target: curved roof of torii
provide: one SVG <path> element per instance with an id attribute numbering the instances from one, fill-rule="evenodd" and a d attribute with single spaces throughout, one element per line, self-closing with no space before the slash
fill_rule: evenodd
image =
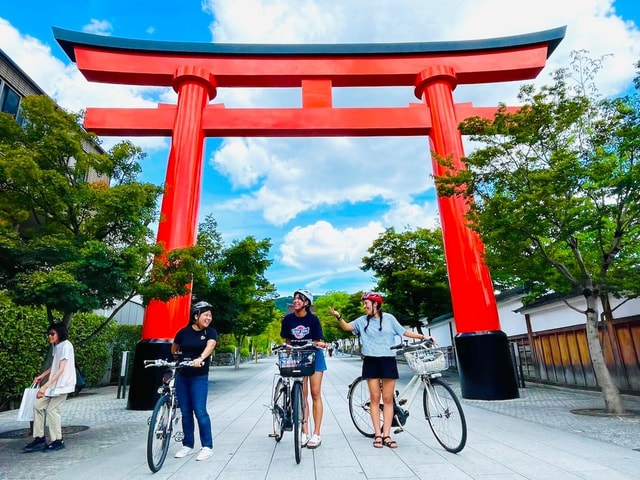
<path id="1" fill-rule="evenodd" d="M 473 52 L 482 52 L 500 49 L 523 47 L 543 43 L 548 45 L 547 59 L 564 37 L 566 30 L 564 26 L 548 30 L 519 35 L 485 39 L 457 41 L 397 43 L 354 43 L 332 44 L 258 44 L 228 43 L 175 42 L 134 39 L 89 34 L 52 27 L 55 38 L 71 60 L 75 61 L 74 46 L 96 47 L 111 50 L 124 50 L 132 52 L 146 52 L 202 55 L 203 54 L 221 55 L 282 56 L 353 56 L 388 55 L 404 55 Z"/>

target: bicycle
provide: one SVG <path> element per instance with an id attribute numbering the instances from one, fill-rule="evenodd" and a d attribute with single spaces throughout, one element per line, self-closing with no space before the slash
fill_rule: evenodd
<path id="1" fill-rule="evenodd" d="M 144 360 L 145 368 L 154 367 L 168 367 L 163 375 L 162 384 L 157 390 L 161 395 L 156 404 L 149 420 L 149 427 L 147 439 L 147 462 L 151 472 L 156 473 L 161 469 L 166 458 L 172 436 L 178 442 L 182 441 L 184 437 L 182 430 L 173 434 L 174 425 L 181 418 L 175 388 L 175 374 L 177 369 L 187 366 L 194 366 L 192 361 L 171 362 L 160 359 L 155 360 Z"/>
<path id="2" fill-rule="evenodd" d="M 273 433 L 269 435 L 274 438 L 276 442 L 280 442 L 285 431 L 294 431 L 294 448 L 296 464 L 300 464 L 302 452 L 302 429 L 305 419 L 303 389 L 303 378 L 315 374 L 315 353 L 317 348 L 312 342 L 307 344 L 298 346 L 283 344 L 275 346 L 272 350 L 277 352 L 279 373 L 274 375 L 273 385 L 270 408 L 273 416 Z"/>
<path id="3" fill-rule="evenodd" d="M 414 374 L 410 381 L 400 392 L 396 390 L 394 396 L 394 413 L 392 426 L 397 427 L 394 433 L 401 433 L 409 415 L 409 411 L 421 386 L 423 391 L 422 399 L 424 415 L 436 439 L 445 450 L 452 453 L 458 453 L 465 447 L 467 436 L 467 428 L 465 416 L 460 402 L 452 388 L 442 378 L 442 372 L 448 368 L 448 360 L 447 353 L 433 344 L 429 339 L 412 345 L 398 345 L 391 348 L 402 352 Z M 374 434 L 370 412 L 370 393 L 367 381 L 358 376 L 349 386 L 348 399 L 350 416 L 357 430 L 366 437 L 373 438 Z M 380 421 L 382 426 L 383 420 L 382 411 L 384 406 L 380 403 Z"/>

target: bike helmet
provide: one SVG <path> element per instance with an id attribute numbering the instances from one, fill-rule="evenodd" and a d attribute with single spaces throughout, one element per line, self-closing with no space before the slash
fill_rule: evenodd
<path id="1" fill-rule="evenodd" d="M 370 301 L 379 303 L 381 306 L 383 303 L 383 296 L 381 293 L 375 292 L 367 292 L 362 295 L 362 300 L 370 300 Z"/>
<path id="2" fill-rule="evenodd" d="M 200 301 L 192 305 L 191 310 L 191 315 L 192 319 L 195 315 L 200 315 L 206 311 L 212 311 L 213 308 L 212 305 L 207 302 L 203 301 Z"/>
<path id="3" fill-rule="evenodd" d="M 301 295 L 309 301 L 309 303 L 310 307 L 313 303 L 314 298 L 312 294 L 308 291 L 304 289 L 299 289 L 294 292 L 293 296 L 295 297 L 296 293 Z"/>

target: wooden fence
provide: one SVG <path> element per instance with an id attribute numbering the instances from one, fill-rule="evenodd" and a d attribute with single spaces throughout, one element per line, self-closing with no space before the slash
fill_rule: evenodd
<path id="1" fill-rule="evenodd" d="M 537 381 L 564 386 L 592 389 L 598 389 L 588 350 L 585 325 L 579 325 L 540 332 L 531 332 L 526 335 L 510 337 L 510 341 L 517 345 L 518 373 L 526 380 Z M 616 384 L 622 393 L 640 394 L 640 315 L 616 320 L 600 328 L 600 337 L 606 363 Z"/>

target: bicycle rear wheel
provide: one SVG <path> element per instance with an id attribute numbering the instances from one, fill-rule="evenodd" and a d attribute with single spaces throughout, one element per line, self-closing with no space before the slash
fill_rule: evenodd
<path id="1" fill-rule="evenodd" d="M 366 437 L 373 438 L 375 433 L 370 412 L 370 393 L 367 381 L 358 376 L 350 386 L 348 395 L 350 416 L 354 425 L 359 432 Z M 383 408 L 380 404 L 380 424 L 382 429 L 383 421 Z"/>
<path id="2" fill-rule="evenodd" d="M 172 434 L 173 426 L 171 420 L 171 404 L 169 395 L 162 395 L 157 402 L 150 419 L 147 443 L 147 460 L 150 470 L 155 473 L 160 470 L 166 458 Z"/>
<path id="3" fill-rule="evenodd" d="M 467 428 L 466 421 L 462 407 L 456 395 L 451 387 L 441 379 L 436 378 L 429 381 L 424 381 L 425 388 L 423 392 L 423 404 L 425 417 L 436 439 L 444 449 L 452 453 L 458 453 L 463 449 L 466 443 L 467 435 Z"/>
<path id="4" fill-rule="evenodd" d="M 294 382 L 292 390 L 292 399 L 291 397 L 293 413 L 292 411 L 293 421 L 294 441 L 295 459 L 297 464 L 299 464 L 301 460 L 302 448 L 302 430 L 304 419 L 304 404 L 302 383 Z"/>
<path id="5" fill-rule="evenodd" d="M 273 391 L 272 413 L 273 417 L 273 437 L 277 443 L 282 439 L 284 430 L 284 420 L 286 404 L 286 391 L 283 380 L 280 377 L 277 381 Z"/>

